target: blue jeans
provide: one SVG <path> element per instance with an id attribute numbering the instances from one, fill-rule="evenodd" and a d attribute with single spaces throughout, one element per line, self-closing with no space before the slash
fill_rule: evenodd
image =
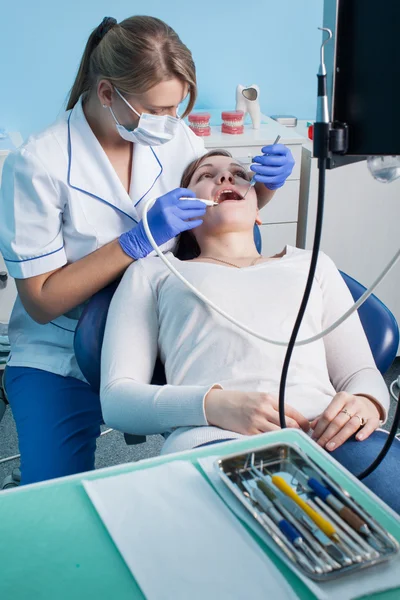
<path id="1" fill-rule="evenodd" d="M 362 480 L 363 483 L 395 511 L 400 514 L 400 441 L 395 438 L 388 453 L 380 465 L 369 476 Z M 332 452 L 332 456 L 341 464 L 353 474 L 357 476 L 373 462 L 383 446 L 387 438 L 387 433 L 382 431 L 375 431 L 371 436 L 362 442 L 356 441 L 354 437 L 350 438 L 341 446 Z"/>
<path id="2" fill-rule="evenodd" d="M 37 369 L 21 367 L 7 367 L 4 374 L 6 391 L 16 424 L 21 456 L 21 485 L 28 484 L 94 469 L 95 461 L 96 440 L 100 434 L 100 426 L 103 422 L 99 397 L 86 383 L 71 377 L 65 377 Z"/>
<path id="3" fill-rule="evenodd" d="M 395 438 L 391 447 L 383 462 L 379 465 L 377 469 L 362 481 L 365 485 L 392 508 L 395 512 L 400 513 L 400 441 Z M 370 437 L 361 442 L 356 441 L 354 437 L 349 439 L 341 446 L 331 453 L 334 458 L 354 475 L 359 475 L 367 467 L 371 464 L 379 453 L 387 438 L 387 433 L 380 431 L 375 431 Z M 228 440 L 229 439 L 217 440 L 199 445 L 198 448 L 212 445 Z"/>

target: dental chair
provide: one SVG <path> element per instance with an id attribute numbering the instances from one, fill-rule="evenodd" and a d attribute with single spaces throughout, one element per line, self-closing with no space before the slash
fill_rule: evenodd
<path id="1" fill-rule="evenodd" d="M 108 310 L 113 295 L 119 283 L 115 282 L 94 295 L 85 308 L 76 328 L 74 343 L 75 352 L 78 364 L 82 372 L 89 383 L 97 392 L 100 388 L 100 374 L 101 350 Z M 382 374 L 386 372 L 391 365 L 396 355 L 399 343 L 399 329 L 394 315 L 375 295 L 371 295 L 358 311 L 365 332 L 377 367 Z M 355 301 L 365 292 L 366 288 L 347 274 L 341 273 Z M 152 384 L 161 385 L 166 384 L 164 369 L 162 363 L 157 359 L 153 375 Z M 146 437 L 128 434 L 124 434 L 127 444 L 135 444 L 145 442 Z M 257 249 L 261 254 L 262 244 L 260 230 L 255 225 L 254 236 Z"/>
<path id="2" fill-rule="evenodd" d="M 94 295 L 85 308 L 80 318 L 75 332 L 74 347 L 78 364 L 87 381 L 98 392 L 100 388 L 100 374 L 101 350 L 109 304 L 120 281 L 116 281 Z M 388 370 L 396 356 L 399 343 L 399 329 L 394 315 L 375 295 L 371 295 L 365 303 L 359 309 L 359 315 L 378 369 L 383 374 Z M 347 274 L 341 273 L 355 301 L 365 292 L 366 288 Z M 152 384 L 161 385 L 166 383 L 163 364 L 157 359 L 153 375 Z M 19 469 L 14 469 L 13 475 L 7 477 L 1 488 L 17 486 L 20 478 Z M 124 434 L 127 445 L 142 443 L 146 441 L 146 437 L 129 434 Z M 257 250 L 261 253 L 262 244 L 260 230 L 255 226 L 254 237 Z M 6 401 L 0 382 L 0 422 L 4 412 Z"/>

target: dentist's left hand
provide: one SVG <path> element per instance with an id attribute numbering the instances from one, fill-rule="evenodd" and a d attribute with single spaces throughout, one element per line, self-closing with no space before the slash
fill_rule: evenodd
<path id="1" fill-rule="evenodd" d="M 161 246 L 184 231 L 195 228 L 203 223 L 201 217 L 206 213 L 206 208 L 205 204 L 196 199 L 193 191 L 183 188 L 178 188 L 157 199 L 155 203 L 147 214 L 149 228 L 157 245 Z M 148 240 L 142 220 L 133 228 L 119 237 L 119 243 L 126 254 L 135 260 L 143 258 L 152 252 L 153 248 Z M 180 201 L 181 197 L 191 197 L 193 200 Z"/>
<path id="2" fill-rule="evenodd" d="M 255 174 L 255 180 L 264 184 L 269 190 L 273 191 L 283 186 L 289 176 L 291 175 L 295 162 L 291 152 L 289 148 L 282 144 L 274 144 L 262 148 L 262 156 L 253 157 L 253 163 L 250 168 Z"/>

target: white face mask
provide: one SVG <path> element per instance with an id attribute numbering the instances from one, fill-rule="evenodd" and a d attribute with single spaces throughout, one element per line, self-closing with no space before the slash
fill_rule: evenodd
<path id="1" fill-rule="evenodd" d="M 117 131 L 124 140 L 146 146 L 155 146 L 163 144 L 170 141 L 175 136 L 180 120 L 178 117 L 173 117 L 169 115 L 152 115 L 148 113 L 139 114 L 130 104 L 119 91 L 115 88 L 116 92 L 132 111 L 139 117 L 139 121 L 137 127 L 131 131 L 119 123 L 111 107 L 109 107 L 116 124 Z"/>

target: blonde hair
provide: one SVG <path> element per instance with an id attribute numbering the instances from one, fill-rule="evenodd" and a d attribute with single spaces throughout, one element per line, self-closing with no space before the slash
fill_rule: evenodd
<path id="1" fill-rule="evenodd" d="M 75 81 L 70 92 L 66 110 L 72 109 L 78 101 L 81 95 L 86 96 L 101 77 L 107 79 L 125 95 L 143 93 L 163 81 L 176 78 L 188 85 L 189 101 L 183 117 L 190 113 L 194 106 L 197 94 L 196 72 L 191 52 L 183 43 L 173 29 L 161 20 L 150 16 L 135 16 L 126 19 L 118 24 L 114 18 L 106 17 L 90 36 L 84 51 Z"/>

